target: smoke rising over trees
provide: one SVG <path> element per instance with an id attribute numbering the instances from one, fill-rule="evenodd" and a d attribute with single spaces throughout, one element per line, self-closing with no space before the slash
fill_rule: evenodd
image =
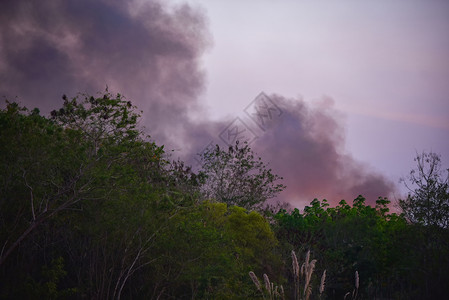
<path id="1" fill-rule="evenodd" d="M 258 132 L 258 138 L 248 148 L 242 143 L 226 152 L 221 149 L 204 153 L 206 160 L 201 173 L 192 168 L 193 158 L 229 124 L 228 120 L 210 120 L 199 98 L 205 87 L 206 76 L 201 64 L 202 56 L 212 43 L 205 14 L 194 6 L 169 4 L 161 0 L 40 0 L 2 0 L 0 4 L 0 97 L 11 101 L 0 104 L 0 299 L 124 299 L 256 299 L 260 296 L 247 274 L 252 271 L 285 286 L 285 295 L 294 295 L 290 270 L 292 249 L 302 257 L 309 251 L 318 262 L 315 274 L 327 273 L 324 296 L 342 298 L 353 286 L 354 273 L 360 274 L 360 298 L 440 299 L 447 295 L 449 235 L 447 229 L 447 179 L 438 172 L 439 158 L 435 153 L 418 157 L 418 169 L 410 179 L 419 187 L 401 203 L 404 215 L 390 213 L 388 205 L 396 187 L 388 178 L 353 158 L 345 148 L 344 120 L 334 107 L 332 99 L 325 97 L 316 103 L 274 95 L 269 96 L 282 112 L 274 123 Z M 297 208 L 292 210 L 261 208 L 273 195 Z M 310 281 L 314 297 L 319 278 L 311 276 Z M 106 88 L 106 93 L 94 94 Z"/>
<path id="2" fill-rule="evenodd" d="M 301 99 L 289 99 L 275 94 L 272 98 L 278 104 L 283 111 L 283 115 L 279 118 L 278 123 L 263 134 L 260 139 L 255 142 L 254 150 L 262 154 L 265 160 L 269 161 L 274 170 L 280 175 L 284 177 L 287 188 L 283 194 L 283 199 L 299 206 L 307 204 L 311 199 L 316 197 L 328 199 L 332 204 L 336 204 L 342 199 L 351 199 L 360 194 L 365 195 L 369 204 L 374 204 L 377 198 L 384 195 L 391 196 L 396 189 L 395 184 L 382 175 L 375 172 L 353 158 L 345 149 L 345 134 L 339 114 L 333 107 L 333 100 L 329 98 L 324 98 L 318 103 L 314 105 L 309 104 Z"/>
<path id="3" fill-rule="evenodd" d="M 278 177 L 268 172 L 262 160 L 254 159 L 251 149 L 238 146 L 227 152 L 213 151 L 211 168 L 223 165 L 229 167 L 239 189 L 254 187 L 256 203 L 240 198 L 239 190 L 230 189 L 230 194 L 223 195 L 219 185 L 207 183 L 207 174 L 196 174 L 180 161 L 171 162 L 163 147 L 149 141 L 147 136 L 136 128 L 139 117 L 135 107 L 121 96 L 107 93 L 100 97 L 80 96 L 73 98 L 65 97 L 63 106 L 53 111 L 48 118 L 40 115 L 38 108 L 30 111 L 14 103 L 7 103 L 6 108 L 0 110 L 0 278 L 0 297 L 7 299 L 36 299 L 69 298 L 114 299 L 133 298 L 258 299 L 261 295 L 247 275 L 250 270 L 283 285 L 287 296 L 294 296 L 290 270 L 292 249 L 302 256 L 310 251 L 319 263 L 316 274 L 326 273 L 326 286 L 322 292 L 326 297 L 339 299 L 353 287 L 353 273 L 360 274 L 359 296 L 368 298 L 393 297 L 412 299 L 442 298 L 447 292 L 448 237 L 447 228 L 419 223 L 408 223 L 404 216 L 389 212 L 388 198 L 378 198 L 374 206 L 368 204 L 363 196 L 359 196 L 350 204 L 343 200 L 336 206 L 330 206 L 326 200 L 313 200 L 303 211 L 267 208 L 262 213 L 252 210 L 283 188 L 273 182 Z M 310 275 L 310 290 L 317 290 L 318 277 Z M 249 210 L 232 204 L 246 205 Z"/>
<path id="4" fill-rule="evenodd" d="M 109 87 L 110 92 L 120 92 L 134 100 L 145 113 L 144 120 L 155 138 L 168 140 L 169 136 L 181 128 L 180 124 L 187 122 L 188 109 L 195 109 L 196 100 L 203 87 L 203 73 L 198 64 L 198 60 L 210 41 L 204 17 L 201 13 L 187 5 L 170 6 L 162 1 L 91 1 L 87 0 L 75 1 L 7 1 L 0 4 L 0 96 L 18 100 L 28 106 L 38 106 L 46 114 L 57 105 L 62 94 L 73 96 L 78 92 L 95 93 Z"/>
<path id="5" fill-rule="evenodd" d="M 187 5 L 172 5 L 158 1 L 46 1 L 2 1 L 0 13 L 0 96 L 15 99 L 30 107 L 38 106 L 44 114 L 57 106 L 62 93 L 73 97 L 78 91 L 94 93 L 107 87 L 112 92 L 120 92 L 133 101 L 143 111 L 141 123 L 152 137 L 165 145 L 167 149 L 176 149 L 175 154 L 191 163 L 202 146 L 214 139 L 228 122 L 207 120 L 206 109 L 197 99 L 204 88 L 204 73 L 200 66 L 201 55 L 212 44 L 206 18 L 201 11 Z M 295 205 L 303 205 L 315 197 L 325 197 L 334 203 L 345 197 L 353 198 L 362 192 L 371 203 L 380 195 L 391 195 L 395 189 L 394 184 L 355 160 L 344 150 L 344 134 L 341 122 L 331 106 L 314 107 L 300 99 L 289 100 L 279 96 L 274 96 L 285 112 L 278 126 L 269 130 L 257 140 L 253 147 L 258 154 L 271 163 L 274 171 L 289 180 L 282 200 L 290 201 Z M 192 120 L 191 111 L 205 118 Z"/>

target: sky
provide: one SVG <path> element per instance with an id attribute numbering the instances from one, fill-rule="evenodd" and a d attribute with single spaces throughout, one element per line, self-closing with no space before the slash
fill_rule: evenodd
<path id="1" fill-rule="evenodd" d="M 260 0 L 220 1 L 216 0 L 160 1 L 155 0 L 97 1 L 80 0 L 56 1 L 44 0 L 39 2 L 3 0 L 0 5 L 0 97 L 17 100 L 30 107 L 39 107 L 44 114 L 62 105 L 61 94 L 73 96 L 78 92 L 96 93 L 108 86 L 109 90 L 122 93 L 143 111 L 142 125 L 157 142 L 190 163 L 195 164 L 195 154 L 216 143 L 226 146 L 233 128 L 251 143 L 251 147 L 282 177 L 287 188 L 277 199 L 301 208 L 315 198 L 327 198 L 334 204 L 343 198 L 350 201 L 362 193 L 371 205 L 378 196 L 387 196 L 394 201 L 406 192 L 398 181 L 414 167 L 413 157 L 424 150 L 440 153 L 446 166 L 449 161 L 449 3 L 445 1 L 318 1 Z"/>

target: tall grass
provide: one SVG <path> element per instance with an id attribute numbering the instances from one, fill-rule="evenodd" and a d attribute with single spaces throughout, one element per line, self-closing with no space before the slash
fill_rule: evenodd
<path id="1" fill-rule="evenodd" d="M 293 249 L 291 253 L 292 258 L 292 262 L 294 281 L 294 300 L 308 300 L 312 292 L 312 288 L 311 281 L 313 272 L 314 274 L 315 266 L 318 260 L 314 259 L 310 260 L 310 249 L 306 254 L 305 260 L 299 269 L 299 262 Z M 326 270 L 324 270 L 319 288 L 319 292 L 320 298 L 324 291 L 326 275 Z M 302 279 L 304 286 L 301 294 L 301 281 Z"/>
<path id="2" fill-rule="evenodd" d="M 312 275 L 314 271 L 317 260 L 315 259 L 310 260 L 310 249 L 306 255 L 305 259 L 300 268 L 295 252 L 292 250 L 291 254 L 294 286 L 294 300 L 309 300 L 312 293 Z M 264 299 L 285 299 L 284 289 L 282 285 L 276 286 L 271 282 L 266 274 L 263 274 L 264 281 L 264 285 L 262 285 L 253 271 L 250 271 L 249 275 L 259 292 L 261 292 Z M 324 291 L 326 276 L 326 270 L 324 270 L 321 279 L 320 285 L 318 290 L 320 299 Z M 302 285 L 303 286 L 302 293 L 301 290 Z"/>
<path id="3" fill-rule="evenodd" d="M 271 283 L 267 274 L 263 274 L 264 281 L 264 285 L 262 285 L 253 271 L 249 271 L 249 275 L 256 287 L 259 292 L 261 292 L 263 299 L 267 299 L 272 300 L 280 299 L 285 300 L 285 296 L 283 287 L 282 285 L 278 286 L 276 284 L 276 287 L 272 281 Z"/>

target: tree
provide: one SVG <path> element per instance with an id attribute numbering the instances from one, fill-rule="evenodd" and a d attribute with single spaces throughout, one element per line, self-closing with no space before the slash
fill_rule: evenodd
<path id="1" fill-rule="evenodd" d="M 359 196 L 353 202 L 352 206 L 342 199 L 336 207 L 330 207 L 326 200 L 321 201 L 314 199 L 309 206 L 305 206 L 303 214 L 297 209 L 290 212 L 281 209 L 275 216 L 274 230 L 282 248 L 282 254 L 285 260 L 289 258 L 292 248 L 302 255 L 310 250 L 313 255 L 320 263 L 317 270 L 318 275 L 326 269 L 326 292 L 328 297 L 343 299 L 344 295 L 354 287 L 353 275 L 356 270 L 363 275 L 363 279 L 360 283 L 360 295 L 369 299 L 386 297 L 390 298 L 397 285 L 408 281 L 397 274 L 402 271 L 403 266 L 402 262 L 408 258 L 401 259 L 399 264 L 397 257 L 402 258 L 405 249 L 399 249 L 398 240 L 402 242 L 401 235 L 406 225 L 405 218 L 389 212 L 388 205 L 390 201 L 386 198 L 379 198 L 374 208 L 365 204 L 365 197 Z M 292 282 L 286 288 L 286 293 L 294 295 Z M 318 277 L 313 284 L 318 285 Z"/>
<path id="2" fill-rule="evenodd" d="M 0 265 L 2 265 L 8 257 L 20 244 L 25 239 L 43 223 L 60 211 L 69 208 L 81 199 L 85 186 L 81 179 L 89 168 L 86 163 L 84 167 L 76 168 L 72 167 L 82 165 L 82 161 L 80 137 L 76 132 L 64 130 L 53 122 L 39 115 L 37 108 L 31 112 L 15 103 L 7 103 L 7 109 L 0 111 L 0 151 L 1 155 L 0 160 L 0 218 L 1 222 L 0 239 L 2 250 L 0 254 Z"/>
<path id="3" fill-rule="evenodd" d="M 286 187 L 282 184 L 276 184 L 276 181 L 283 179 L 280 176 L 273 174 L 271 169 L 268 169 L 266 165 L 259 156 L 256 160 L 253 152 L 247 143 L 242 147 L 237 141 L 235 145 L 229 147 L 227 151 L 223 150 L 218 145 L 213 149 L 206 150 L 200 157 L 202 166 L 201 172 L 206 176 L 206 180 L 203 186 L 202 191 L 205 198 L 212 198 L 230 205 L 235 205 L 243 207 L 247 209 L 259 209 L 269 199 L 274 197 Z"/>
<path id="4" fill-rule="evenodd" d="M 402 180 L 410 192 L 406 199 L 399 200 L 399 205 L 409 222 L 409 232 L 407 249 L 410 254 L 405 257 L 409 268 L 412 260 L 414 273 L 408 281 L 412 283 L 410 290 L 415 294 L 414 298 L 444 298 L 447 293 L 447 286 L 443 283 L 448 282 L 448 276 L 446 268 L 448 264 L 449 226 L 449 169 L 443 169 L 440 155 L 432 152 L 428 153 L 424 152 L 415 156 L 416 168 L 411 170 L 410 174 L 407 178 Z"/>
<path id="5" fill-rule="evenodd" d="M 63 108 L 51 112 L 51 120 L 39 115 L 39 110 L 35 109 L 31 112 L 15 103 L 7 103 L 6 109 L 0 112 L 0 126 L 2 133 L 0 140 L 2 157 L 0 161 L 1 179 L 0 183 L 2 216 L 4 230 L 0 235 L 1 239 L 0 265 L 5 261 L 12 251 L 39 226 L 63 210 L 76 208 L 82 200 L 105 198 L 105 188 L 101 182 L 116 163 L 127 159 L 126 148 L 133 144 L 142 144 L 136 125 L 138 116 L 130 102 L 124 101 L 120 95 L 114 96 L 108 93 L 99 98 L 86 96 L 80 101 L 79 96 L 69 100 L 65 95 Z M 150 147 L 155 157 L 162 153 L 162 149 L 151 143 Z M 110 193 L 114 190 L 110 189 L 106 193 Z"/>
<path id="6" fill-rule="evenodd" d="M 277 280 L 281 263 L 276 255 L 277 247 L 277 241 L 266 219 L 260 213 L 253 211 L 249 212 L 241 207 L 229 206 L 224 203 L 205 201 L 192 208 L 182 211 L 171 220 L 170 229 L 160 236 L 153 252 L 160 257 L 150 268 L 151 274 L 147 284 L 152 285 L 155 295 L 165 299 L 253 299 L 254 291 L 246 274 L 252 269 L 260 273 L 266 273 Z"/>
<path id="7" fill-rule="evenodd" d="M 83 288 L 83 293 L 92 297 L 119 299 L 131 275 L 151 262 L 152 258 L 148 253 L 160 231 L 164 229 L 170 218 L 176 214 L 178 205 L 186 203 L 184 196 L 171 189 L 172 184 L 165 178 L 163 148 L 147 141 L 136 128 L 138 116 L 130 102 L 126 101 L 119 95 L 114 96 L 108 93 L 100 97 L 79 96 L 70 100 L 65 97 L 63 107 L 51 113 L 51 118 L 40 116 L 37 109 L 30 111 L 14 103 L 7 103 L 6 109 L 0 111 L 0 278 L 9 288 L 11 295 L 15 293 L 13 289 L 21 284 L 22 275 L 35 274 L 45 262 L 42 258 L 64 256 L 68 267 L 77 270 L 66 275 Z M 22 271 L 13 273 L 18 277 L 7 275 L 17 268 Z M 16 261 L 22 261 L 19 267 Z"/>
<path id="8" fill-rule="evenodd" d="M 409 221 L 413 223 L 417 223 L 430 226 L 438 226 L 444 228 L 449 227 L 449 168 L 443 171 L 441 163 L 441 157 L 437 153 L 426 153 L 418 154 L 414 160 L 417 164 L 416 169 L 412 169 L 407 179 L 409 180 L 401 179 L 410 192 L 406 199 L 399 200 L 399 205 Z"/>
<path id="9" fill-rule="evenodd" d="M 120 94 L 114 95 L 107 93 L 101 97 L 81 96 L 68 100 L 65 96 L 64 107 L 51 113 L 52 120 L 66 130 L 79 132 L 82 138 L 83 156 L 88 162 L 92 162 L 91 171 L 86 178 L 89 183 L 88 199 L 95 199 L 83 203 L 83 214 L 74 218 L 78 223 L 69 231 L 76 232 L 87 238 L 81 239 L 77 236 L 72 240 L 68 240 L 68 245 L 73 245 L 81 240 L 85 247 L 74 247 L 68 250 L 84 268 L 79 268 L 78 274 L 83 274 L 78 279 L 81 286 L 90 287 L 84 292 L 92 297 L 119 299 L 123 296 L 130 297 L 136 293 L 136 285 L 128 280 L 138 272 L 144 272 L 157 259 L 152 252 L 159 236 L 167 229 L 171 219 L 180 211 L 180 207 L 192 205 L 192 197 L 185 197 L 178 180 L 172 180 L 174 170 L 165 170 L 170 165 L 164 157 L 164 149 L 151 142 L 136 128 L 139 116 L 131 102 L 125 101 Z M 177 174 L 189 173 L 180 167 Z"/>

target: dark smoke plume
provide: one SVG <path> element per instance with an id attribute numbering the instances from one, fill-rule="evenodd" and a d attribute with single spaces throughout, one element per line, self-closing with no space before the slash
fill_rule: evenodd
<path id="1" fill-rule="evenodd" d="M 79 92 L 94 93 L 104 91 L 107 86 L 111 92 L 121 92 L 144 112 L 144 122 L 156 139 L 166 142 L 180 130 L 183 122 L 188 122 L 188 110 L 197 108 L 196 98 L 203 88 L 203 73 L 198 66 L 198 60 L 209 43 L 209 36 L 203 15 L 186 5 L 176 7 L 164 5 L 162 1 L 146 1 L 118 0 L 114 1 L 68 0 L 25 0 L 21 1 L 3 0 L 0 4 L 0 97 L 16 100 L 27 106 L 41 108 L 44 113 L 62 105 L 61 95 L 75 96 Z"/>
<path id="2" fill-rule="evenodd" d="M 194 110 L 198 116 L 202 108 L 197 100 L 204 87 L 204 75 L 199 65 L 199 59 L 210 44 L 210 38 L 205 18 L 201 12 L 187 5 L 170 6 L 159 0 L 144 1 L 124 0 L 20 0 L 2 0 L 0 4 L 0 97 L 16 100 L 31 108 L 38 107 L 45 113 L 62 105 L 61 95 L 75 96 L 79 92 L 94 93 L 104 91 L 106 85 L 111 92 L 119 92 L 123 94 L 143 111 L 144 125 L 158 144 L 165 144 L 168 149 L 176 149 L 174 159 L 178 154 L 194 165 L 194 155 L 211 141 L 217 141 L 217 136 L 229 122 L 212 122 L 205 120 L 192 120 L 188 113 Z M 361 194 L 365 195 L 371 203 L 379 196 L 389 196 L 394 189 L 392 183 L 351 158 L 344 150 L 344 133 L 340 122 L 331 106 L 312 107 L 301 100 L 288 100 L 278 96 L 273 96 L 284 112 L 278 122 L 261 134 L 252 146 L 265 160 L 270 162 L 274 172 L 284 177 L 287 188 L 280 197 L 296 206 L 307 204 L 314 198 L 326 198 L 334 203 L 342 198 L 350 200 Z"/>
<path id="3" fill-rule="evenodd" d="M 345 152 L 344 146 L 345 139 L 344 132 L 338 112 L 333 107 L 333 101 L 329 98 L 325 98 L 316 105 L 311 105 L 299 99 L 291 100 L 276 95 L 271 97 L 283 112 L 276 124 L 265 131 L 255 143 L 253 148 L 267 161 L 269 161 L 274 171 L 284 178 L 284 184 L 288 187 L 279 198 L 299 207 L 305 205 L 315 198 L 321 199 L 325 198 L 335 205 L 343 198 L 350 204 L 360 193 L 367 199 L 367 203 L 373 205 L 378 197 L 391 196 L 395 190 L 395 185 L 380 174 L 371 171 L 368 167 L 357 161 Z"/>
<path id="4" fill-rule="evenodd" d="M 378 197 L 392 197 L 396 191 L 396 185 L 382 175 L 371 170 L 369 166 L 355 160 L 345 149 L 345 134 L 343 126 L 343 116 L 333 108 L 333 99 L 326 97 L 311 103 L 298 99 L 287 99 L 277 94 L 269 97 L 278 108 L 259 112 L 264 115 L 265 126 L 258 128 L 257 123 L 258 119 L 252 119 L 248 118 L 243 120 L 247 127 L 241 126 L 239 130 L 246 131 L 242 136 L 241 142 L 248 138 L 248 129 L 258 137 L 250 146 L 273 170 L 277 174 L 284 178 L 283 182 L 287 187 L 275 201 L 287 202 L 296 207 L 302 207 L 309 204 L 314 198 L 327 199 L 333 206 L 343 199 L 350 203 L 359 195 L 363 195 L 367 200 L 367 204 L 374 205 Z M 227 145 L 219 136 L 233 120 L 218 122 L 205 122 L 198 124 L 189 124 L 183 151 L 191 153 L 184 158 L 189 162 L 194 164 L 192 157 L 209 143 L 217 144 L 226 149 Z"/>

